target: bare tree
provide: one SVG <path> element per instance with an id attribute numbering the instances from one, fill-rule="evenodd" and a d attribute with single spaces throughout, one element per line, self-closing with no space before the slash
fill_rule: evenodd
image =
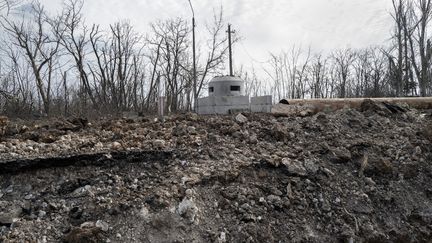
<path id="1" fill-rule="evenodd" d="M 0 15 L 2 11 L 6 11 L 6 15 L 10 13 L 9 12 L 15 7 L 18 6 L 21 2 L 20 0 L 0 0 Z"/>
<path id="2" fill-rule="evenodd" d="M 165 88 L 164 93 L 167 98 L 167 106 L 169 111 L 176 112 L 180 107 L 183 102 L 184 97 L 183 96 L 185 90 L 190 79 L 191 61 L 188 50 L 190 43 L 188 36 L 190 32 L 187 22 L 180 18 L 160 22 L 151 25 L 155 41 L 152 41 L 150 45 L 154 47 L 159 45 L 159 39 L 162 43 L 159 48 L 160 54 L 158 68 L 160 75 L 159 81 L 162 81 Z"/>
<path id="3" fill-rule="evenodd" d="M 322 56 L 324 55 L 320 54 L 317 54 L 312 60 L 310 65 L 309 70 L 311 77 L 311 84 L 310 82 L 311 90 L 311 97 L 316 98 L 327 98 L 328 90 L 327 84 L 328 78 L 326 81 L 327 69 L 328 69 L 327 65 L 328 59 Z"/>
<path id="4" fill-rule="evenodd" d="M 88 30 L 84 23 L 83 24 L 82 10 L 84 2 L 81 0 L 69 0 L 64 4 L 64 9 L 61 15 L 51 21 L 57 37 L 66 51 L 75 63 L 75 67 L 78 72 L 80 80 L 80 91 L 81 101 L 83 102 L 83 106 L 86 106 L 87 96 L 93 104 L 93 108 L 97 108 L 98 104 L 94 96 L 92 87 L 91 87 L 88 75 L 88 71 L 86 68 L 86 62 L 87 48 L 89 41 Z"/>
<path id="5" fill-rule="evenodd" d="M 155 50 L 150 57 L 151 66 L 151 77 L 150 84 L 149 84 L 147 97 L 145 97 L 145 103 L 146 101 L 145 107 L 147 111 L 154 110 L 157 108 L 154 105 L 157 101 L 157 93 L 160 82 L 160 74 L 157 69 L 158 67 L 161 53 L 161 49 L 163 42 L 163 41 L 162 37 L 159 43 L 157 41 L 152 44 L 156 46 Z M 153 107 L 151 107 L 152 105 L 153 104 Z M 152 43 L 151 40 L 150 43 Z"/>
<path id="6" fill-rule="evenodd" d="M 204 85 L 209 74 L 215 74 L 222 66 L 224 64 L 228 49 L 228 40 L 227 36 L 224 31 L 225 23 L 223 17 L 223 10 L 224 9 L 220 8 L 219 12 L 214 12 L 213 19 L 213 23 L 207 27 L 208 33 L 210 34 L 210 38 L 207 45 L 208 53 L 206 60 L 203 67 L 199 67 L 200 71 L 199 75 L 200 78 L 197 91 L 198 97 L 201 92 Z M 239 36 L 235 36 L 232 40 L 232 45 L 239 41 Z"/>
<path id="7" fill-rule="evenodd" d="M 408 31 L 407 24 L 407 18 L 409 7 L 409 3 L 405 0 L 392 0 L 393 8 L 394 13 L 390 14 L 395 22 L 395 27 L 394 34 L 393 38 L 395 42 L 395 48 L 397 53 L 395 58 L 390 54 L 388 54 L 389 59 L 391 67 L 392 75 L 392 79 L 395 90 L 395 95 L 399 96 L 407 93 L 406 88 L 404 91 L 404 87 L 408 81 L 409 75 L 407 75 L 409 72 L 408 38 L 409 40 L 411 37 L 411 31 Z"/>
<path id="8" fill-rule="evenodd" d="M 45 113 L 49 114 L 51 94 L 51 84 L 53 69 L 53 60 L 57 54 L 59 49 L 59 40 L 49 33 L 48 17 L 45 12 L 43 7 L 38 1 L 32 4 L 32 18 L 29 22 L 24 19 L 20 21 L 10 21 L 4 18 L 2 21 L 2 25 L 12 40 L 14 45 L 20 49 L 31 67 L 36 83 L 37 88 L 42 101 Z M 10 51 L 14 51 L 11 47 Z"/>
<path id="9" fill-rule="evenodd" d="M 332 57 L 335 63 L 335 64 L 337 76 L 340 82 L 339 83 L 339 97 L 342 98 L 346 98 L 348 94 L 347 94 L 349 83 L 350 74 L 353 62 L 355 58 L 355 53 L 350 49 L 346 49 L 342 50 L 338 50 L 333 53 Z"/>
<path id="10" fill-rule="evenodd" d="M 431 82 L 430 79 L 430 75 L 432 56 L 432 50 L 431 41 L 428 35 L 427 28 L 432 18 L 432 0 L 420 0 L 414 4 L 410 12 L 412 20 L 415 25 L 411 28 L 414 30 L 414 35 L 409 39 L 410 43 L 410 47 L 412 55 L 412 64 L 417 78 L 419 83 L 420 96 L 427 96 L 430 91 L 431 87 L 429 87 Z"/>
<path id="11" fill-rule="evenodd" d="M 89 36 L 92 48 L 96 61 L 95 65 L 87 64 L 94 82 L 94 90 L 98 101 L 109 109 L 114 109 L 118 111 L 125 110 L 140 110 L 139 99 L 143 99 L 143 97 L 138 97 L 138 93 L 144 86 L 143 81 L 145 69 L 143 66 L 143 59 L 142 50 L 144 46 L 142 42 L 142 37 L 134 31 L 132 26 L 127 22 L 119 22 L 110 26 L 110 32 L 108 36 L 104 36 L 99 30 L 98 26 L 93 26 Z"/>

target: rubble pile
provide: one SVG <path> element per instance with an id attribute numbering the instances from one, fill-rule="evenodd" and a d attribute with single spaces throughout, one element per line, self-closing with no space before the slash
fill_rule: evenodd
<path id="1" fill-rule="evenodd" d="M 143 118 L 88 121 L 84 119 L 61 119 L 29 122 L 9 121 L 0 142 L 0 242 L 219 242 L 428 242 L 432 237 L 432 190 L 429 186 L 432 178 L 432 154 L 431 117 L 420 111 L 365 104 L 358 110 L 346 108 L 341 110 L 324 112 L 301 112 L 284 116 L 268 114 L 238 114 L 230 116 L 200 116 L 193 114 L 185 114 L 168 117 L 164 123 L 152 118 Z M 1 170 L 2 166 L 38 158 L 69 158 L 83 154 L 89 155 L 85 159 L 94 163 L 61 165 L 6 173 Z M 144 157 L 128 158 L 128 152 L 141 151 L 166 152 L 151 159 Z"/>

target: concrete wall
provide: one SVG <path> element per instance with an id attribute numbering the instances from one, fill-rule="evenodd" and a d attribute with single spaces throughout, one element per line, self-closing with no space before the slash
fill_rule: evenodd
<path id="1" fill-rule="evenodd" d="M 250 107 L 249 96 L 226 96 L 218 97 L 212 96 L 214 97 L 210 97 L 202 98 L 198 99 L 198 109 L 197 114 L 228 114 L 232 111 L 240 111 L 245 110 L 249 111 Z"/>
<path id="2" fill-rule="evenodd" d="M 265 96 L 249 98 L 248 96 L 226 96 L 218 97 L 212 96 L 198 99 L 198 109 L 197 113 L 205 115 L 208 114 L 228 114 L 234 112 L 241 112 L 248 111 L 256 113 L 270 113 L 272 108 L 272 96 Z"/>
<path id="3" fill-rule="evenodd" d="M 250 106 L 251 112 L 258 113 L 270 113 L 272 108 L 272 96 L 262 96 L 258 97 L 252 97 Z"/>

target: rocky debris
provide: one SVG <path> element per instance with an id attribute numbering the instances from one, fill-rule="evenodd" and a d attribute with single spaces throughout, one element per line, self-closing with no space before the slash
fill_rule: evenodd
<path id="1" fill-rule="evenodd" d="M 431 218 L 432 192 L 429 186 L 431 178 L 432 142 L 428 134 L 431 118 L 414 109 L 408 109 L 404 112 L 393 112 L 386 106 L 370 104 L 364 111 L 346 108 L 332 112 L 326 111 L 304 115 L 297 111 L 289 115 L 251 114 L 226 116 L 199 116 L 192 114 L 183 114 L 166 118 L 164 123 L 141 117 L 83 122 L 74 122 L 69 120 L 28 122 L 9 122 L 8 127 L 19 127 L 16 131 L 3 136 L 0 144 L 0 242 L 165 242 L 428 242 L 432 237 Z"/>
<path id="2" fill-rule="evenodd" d="M 387 102 L 375 102 L 371 99 L 367 99 L 361 103 L 359 111 L 364 112 L 370 112 L 375 113 L 373 112 L 383 115 L 388 115 L 392 113 L 403 113 L 408 111 L 409 110 L 399 105 L 393 104 L 391 104 Z"/>
<path id="3" fill-rule="evenodd" d="M 383 103 L 375 102 L 370 99 L 366 99 L 361 105 L 359 110 L 362 112 L 366 112 L 368 111 L 375 112 L 379 114 L 384 115 L 389 114 L 390 112 Z"/>

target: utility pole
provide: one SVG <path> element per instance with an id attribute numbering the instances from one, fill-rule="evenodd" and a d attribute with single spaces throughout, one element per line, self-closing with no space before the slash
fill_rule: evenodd
<path id="1" fill-rule="evenodd" d="M 194 94 L 194 111 L 198 110 L 197 109 L 197 102 L 198 98 L 197 89 L 197 82 L 196 63 L 196 51 L 195 32 L 195 20 L 194 16 L 192 20 L 193 26 L 193 77 L 194 81 L 193 86 L 194 86 L 193 90 Z"/>
<path id="2" fill-rule="evenodd" d="M 158 113 L 160 122 L 164 123 L 165 121 L 165 115 L 164 117 L 165 109 L 165 96 L 163 95 L 162 90 L 166 88 L 162 86 L 164 85 L 161 83 L 159 77 L 158 79 Z M 160 76 L 158 72 L 158 77 Z"/>
<path id="3" fill-rule="evenodd" d="M 192 5 L 191 0 L 188 0 L 189 2 L 192 13 L 192 25 L 193 43 L 193 92 L 194 102 L 193 100 L 194 105 L 193 110 L 196 111 L 197 109 L 197 102 L 198 98 L 197 89 L 197 82 L 196 63 L 196 52 L 195 33 L 195 28 L 196 26 L 195 21 L 195 17 L 194 10 Z"/>
<path id="4" fill-rule="evenodd" d="M 228 34 L 229 48 L 229 66 L 230 76 L 234 76 L 233 74 L 233 70 L 232 53 L 232 41 L 231 34 L 235 33 L 235 31 L 232 31 L 231 28 L 231 24 L 228 24 L 228 32 L 227 30 Z"/>

